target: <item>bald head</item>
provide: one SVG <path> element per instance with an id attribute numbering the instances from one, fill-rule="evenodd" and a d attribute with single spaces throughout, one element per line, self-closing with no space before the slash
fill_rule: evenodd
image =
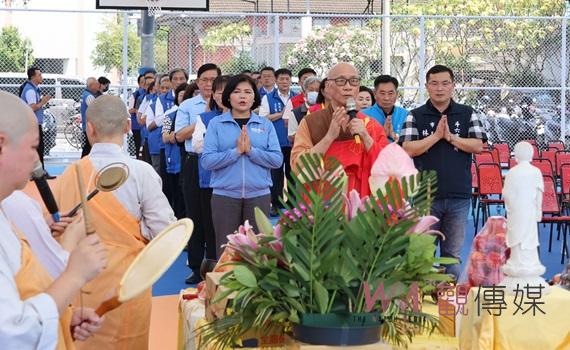
<path id="1" fill-rule="evenodd" d="M 93 77 L 89 77 L 86 82 L 87 89 L 93 93 L 94 93 L 99 90 L 99 87 L 100 85 L 97 79 Z"/>
<path id="2" fill-rule="evenodd" d="M 125 104 L 119 97 L 107 95 L 103 95 L 95 99 L 89 106 L 86 113 L 87 121 L 92 124 L 96 135 L 103 137 L 110 137 L 123 135 L 125 131 L 124 131 L 130 117 Z"/>
<path id="3" fill-rule="evenodd" d="M 352 64 L 344 62 L 341 62 L 332 67 L 328 73 L 326 87 L 326 91 L 329 96 L 329 99 L 335 109 L 337 106 L 346 106 L 347 100 L 351 98 L 355 100 L 359 92 L 360 82 L 358 72 Z"/>
<path id="4" fill-rule="evenodd" d="M 37 128 L 37 123 L 36 118 L 31 108 L 27 105 L 19 98 L 12 94 L 6 92 L 0 91 L 0 106 L 2 106 L 0 113 L 0 134 L 6 135 L 10 141 L 17 143 L 24 134 L 33 128 Z"/>
<path id="5" fill-rule="evenodd" d="M 340 62 L 332 67 L 329 71 L 327 75 L 328 80 L 329 79 L 334 79 L 341 75 L 346 76 L 358 76 L 358 72 L 355 67 L 351 64 L 346 62 Z"/>

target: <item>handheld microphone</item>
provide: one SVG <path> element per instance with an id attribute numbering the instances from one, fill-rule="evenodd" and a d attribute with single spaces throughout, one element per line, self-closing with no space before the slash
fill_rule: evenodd
<path id="1" fill-rule="evenodd" d="M 43 169 L 41 162 L 38 161 L 35 167 L 32 172 L 32 179 L 35 183 L 41 196 L 43 201 L 52 217 L 55 222 L 60 222 L 60 217 L 59 210 L 48 183 L 46 179 L 46 174 Z"/>
<path id="2" fill-rule="evenodd" d="M 356 118 L 357 114 L 356 103 L 353 97 L 349 97 L 346 102 L 346 107 L 347 113 L 349 116 L 350 120 Z M 358 134 L 354 134 L 354 140 L 356 144 L 360 144 L 361 142 L 360 137 Z"/>

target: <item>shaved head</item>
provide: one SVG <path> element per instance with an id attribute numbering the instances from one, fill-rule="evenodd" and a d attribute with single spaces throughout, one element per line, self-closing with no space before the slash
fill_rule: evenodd
<path id="1" fill-rule="evenodd" d="M 33 128 L 37 128 L 37 123 L 36 118 L 31 108 L 22 101 L 21 99 L 14 95 L 6 92 L 0 91 L 0 106 L 2 106 L 0 113 L 0 134 L 6 135 L 10 141 L 17 143 L 24 134 Z"/>
<path id="2" fill-rule="evenodd" d="M 344 62 L 340 62 L 332 67 L 329 71 L 326 78 L 333 79 L 341 75 L 358 75 L 358 73 L 356 69 L 352 64 Z"/>
<path id="3" fill-rule="evenodd" d="M 112 137 L 114 136 L 123 135 L 130 118 L 125 104 L 119 97 L 106 95 L 97 98 L 88 106 L 86 114 L 87 120 L 93 127 L 96 134 L 103 137 Z"/>

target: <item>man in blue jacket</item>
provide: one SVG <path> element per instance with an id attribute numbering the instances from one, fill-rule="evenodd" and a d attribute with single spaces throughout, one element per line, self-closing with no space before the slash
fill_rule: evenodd
<path id="1" fill-rule="evenodd" d="M 375 89 L 374 91 L 376 102 L 377 103 L 361 112 L 377 120 L 383 127 L 389 141 L 393 142 L 398 140 L 400 133 L 408 112 L 406 109 L 396 106 L 395 105 L 398 95 L 397 91 L 398 85 L 397 79 L 389 75 L 379 75 L 374 82 Z"/>

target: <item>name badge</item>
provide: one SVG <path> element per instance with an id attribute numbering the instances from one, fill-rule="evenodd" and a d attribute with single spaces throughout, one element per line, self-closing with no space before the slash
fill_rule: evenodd
<path id="1" fill-rule="evenodd" d="M 252 132 L 260 134 L 263 133 L 265 133 L 266 130 L 264 128 L 256 127 L 252 127 L 251 130 Z"/>

